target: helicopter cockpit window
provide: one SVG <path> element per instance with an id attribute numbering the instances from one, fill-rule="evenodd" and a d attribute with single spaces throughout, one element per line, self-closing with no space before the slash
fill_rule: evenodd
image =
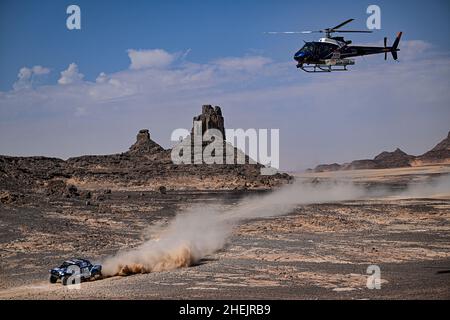
<path id="1" fill-rule="evenodd" d="M 313 54 L 315 50 L 315 47 L 313 43 L 308 43 L 306 44 L 305 44 L 301 50 L 302 52 L 310 54 Z"/>

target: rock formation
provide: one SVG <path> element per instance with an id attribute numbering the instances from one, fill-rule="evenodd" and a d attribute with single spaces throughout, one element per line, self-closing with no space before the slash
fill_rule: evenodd
<path id="1" fill-rule="evenodd" d="M 220 106 L 215 106 L 214 108 L 210 105 L 203 105 L 201 114 L 193 118 L 193 122 L 198 121 L 202 121 L 202 135 L 209 129 L 216 129 L 222 133 L 224 141 L 226 139 L 225 134 L 224 120 Z"/>
<path id="2" fill-rule="evenodd" d="M 337 163 L 332 163 L 334 164 L 325 164 L 319 165 L 313 170 L 309 170 L 311 171 L 320 172 L 324 172 L 337 171 L 341 169 L 341 165 Z"/>
<path id="3" fill-rule="evenodd" d="M 323 172 L 343 170 L 368 169 L 379 169 L 396 168 L 432 164 L 446 164 L 450 163 L 450 131 L 448 136 L 429 151 L 418 157 L 408 154 L 398 148 L 395 151 L 391 152 L 384 151 L 372 159 L 355 160 L 350 163 L 346 163 L 341 165 L 336 163 L 330 164 L 323 164 L 319 165 L 312 171 L 317 172 Z"/>
<path id="4" fill-rule="evenodd" d="M 152 140 L 148 129 L 142 129 L 137 134 L 136 141 L 126 152 L 108 155 L 90 155 L 71 158 L 65 161 L 60 159 L 41 157 L 18 157 L 0 156 L 0 191 L 7 190 L 42 193 L 48 196 L 76 197 L 85 195 L 87 190 L 111 189 L 130 190 L 148 190 L 164 193 L 171 190 L 190 190 L 194 189 L 211 190 L 258 189 L 268 189 L 287 182 L 292 178 L 288 175 L 278 173 L 272 176 L 261 176 L 262 165 L 257 163 L 233 164 L 173 164 L 171 157 L 171 149 L 166 150 Z M 194 118 L 201 122 L 205 130 L 212 128 L 225 132 L 224 121 L 220 108 L 207 105 L 202 108 L 202 114 Z M 227 148 L 237 152 L 230 144 L 225 142 Z M 6 196 L 2 196 L 3 201 L 9 201 Z"/>
<path id="5" fill-rule="evenodd" d="M 404 152 L 400 149 L 398 147 L 395 151 L 391 152 L 383 152 L 376 156 L 374 160 L 376 167 L 385 168 L 406 167 L 410 166 L 411 161 L 414 160 L 415 157 Z"/>
<path id="6" fill-rule="evenodd" d="M 144 155 L 149 153 L 151 154 L 163 152 L 164 150 L 161 146 L 152 140 L 150 138 L 150 134 L 148 129 L 143 129 L 138 132 L 136 139 L 136 142 L 131 146 L 128 152 L 129 154 L 134 155 Z"/>
<path id="7" fill-rule="evenodd" d="M 417 156 L 416 162 L 417 160 L 418 164 L 423 163 L 450 163 L 450 132 L 449 132 L 447 137 L 439 143 L 432 149 L 429 151 L 418 157 Z"/>

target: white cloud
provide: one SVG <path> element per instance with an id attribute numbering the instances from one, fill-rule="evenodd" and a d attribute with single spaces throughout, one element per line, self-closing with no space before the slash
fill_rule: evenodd
<path id="1" fill-rule="evenodd" d="M 431 55 L 435 53 L 429 51 L 433 50 L 433 46 L 429 43 L 421 40 L 410 40 L 408 41 L 401 41 L 399 47 L 400 48 L 399 57 L 400 61 L 405 60 L 410 60 L 417 59 L 417 57 L 422 56 L 426 53 Z"/>
<path id="2" fill-rule="evenodd" d="M 89 96 L 95 101 L 100 102 L 105 102 L 120 99 L 131 96 L 138 92 L 138 88 L 136 84 L 131 81 L 122 80 L 117 76 L 111 77 L 102 72 L 96 79 L 96 83 L 89 86 L 88 91 Z M 88 113 L 86 109 L 82 116 Z"/>
<path id="3" fill-rule="evenodd" d="M 130 69 L 136 70 L 140 69 L 149 68 L 163 68 L 168 66 L 174 61 L 176 56 L 175 54 L 171 54 L 166 51 L 161 49 L 141 50 L 129 49 L 127 52 L 130 59 L 131 60 Z"/>
<path id="4" fill-rule="evenodd" d="M 50 69 L 43 67 L 39 65 L 35 65 L 37 66 L 33 66 L 32 70 L 33 74 L 38 75 L 42 75 L 50 73 Z"/>
<path id="5" fill-rule="evenodd" d="M 37 65 L 30 68 L 24 67 L 20 69 L 18 75 L 18 79 L 13 85 L 14 90 L 28 89 L 33 87 L 33 83 L 35 79 L 35 76 L 39 76 L 44 75 L 50 73 L 50 69 L 43 67 L 39 65 Z"/>
<path id="6" fill-rule="evenodd" d="M 71 63 L 67 69 L 61 72 L 61 76 L 59 80 L 58 81 L 59 84 L 64 85 L 72 84 L 81 82 L 84 76 L 84 75 L 79 72 L 77 64 L 73 63 Z"/>
<path id="7" fill-rule="evenodd" d="M 105 83 L 107 82 L 109 78 L 106 74 L 107 73 L 101 72 L 97 78 L 96 79 L 96 83 Z"/>
<path id="8" fill-rule="evenodd" d="M 251 71 L 260 69 L 271 62 L 271 60 L 265 57 L 259 56 L 249 56 L 245 57 L 232 57 L 219 59 L 214 62 L 221 68 L 230 71 L 238 71 L 240 70 Z"/>
<path id="9" fill-rule="evenodd" d="M 99 84 L 107 84 L 111 85 L 115 87 L 121 87 L 122 85 L 121 81 L 116 78 L 113 78 L 107 75 L 107 74 L 103 72 L 102 71 L 96 79 L 96 83 Z"/>
<path id="10" fill-rule="evenodd" d="M 80 79 L 71 86 L 51 85 L 30 90 L 0 93 L 0 149 L 11 154 L 32 153 L 71 156 L 90 152 L 97 153 L 121 152 L 131 144 L 136 130 L 149 127 L 155 140 L 167 147 L 171 131 L 176 128 L 190 128 L 193 115 L 198 114 L 202 103 L 222 105 L 227 128 L 280 128 L 281 167 L 290 168 L 312 166 L 320 162 L 343 162 L 354 159 L 373 156 L 378 152 L 399 147 L 410 153 L 419 154 L 439 140 L 441 132 L 448 133 L 450 93 L 450 59 L 447 53 L 426 51 L 430 44 L 418 41 L 401 41 L 400 63 L 383 60 L 383 55 L 355 59 L 357 64 L 349 68 L 350 72 L 310 75 L 296 69 L 294 61 L 276 62 L 260 55 L 224 58 L 200 64 L 182 60 L 177 53 L 166 53 L 172 58 L 163 63 L 141 63 L 141 68 L 129 68 L 111 74 L 100 73 L 94 83 Z M 74 129 L 68 132 L 60 128 L 69 122 Z M 21 70 L 23 79 L 29 77 L 30 69 Z M 26 135 L 34 137 L 33 143 L 27 143 Z M 180 63 L 163 68 L 176 60 Z"/>

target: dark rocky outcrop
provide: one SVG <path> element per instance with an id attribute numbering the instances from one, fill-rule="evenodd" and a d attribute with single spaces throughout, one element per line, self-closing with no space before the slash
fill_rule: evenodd
<path id="1" fill-rule="evenodd" d="M 435 146 L 434 148 L 420 156 L 415 159 L 419 162 L 428 163 L 450 163 L 450 132 L 449 132 L 447 137 Z"/>
<path id="2" fill-rule="evenodd" d="M 202 121 L 202 135 L 209 129 L 215 129 L 219 130 L 222 134 L 224 140 L 226 140 L 225 133 L 224 118 L 223 118 L 221 109 L 218 105 L 213 108 L 211 105 L 203 105 L 201 114 L 193 118 L 193 122 L 198 121 Z"/>
<path id="3" fill-rule="evenodd" d="M 22 157 L 0 156 L 0 190 L 16 190 L 21 192 L 31 190 L 37 186 L 35 185 L 40 185 L 46 181 L 49 181 L 53 179 L 60 179 L 69 178 L 70 174 L 66 166 L 66 162 L 61 159 L 45 157 Z"/>
<path id="4" fill-rule="evenodd" d="M 313 170 L 310 169 L 310 171 L 320 172 L 324 172 L 337 171 L 341 169 L 341 165 L 336 163 L 332 163 L 334 164 L 325 164 L 319 165 Z"/>
<path id="5" fill-rule="evenodd" d="M 142 155 L 160 153 L 164 151 L 164 149 L 158 144 L 152 140 L 150 138 L 150 134 L 148 129 L 143 129 L 138 132 L 136 139 L 136 142 L 131 146 L 128 152 L 131 155 Z"/>
<path id="6" fill-rule="evenodd" d="M 346 170 L 368 169 L 374 169 L 378 168 L 376 161 L 369 159 L 364 159 L 360 160 L 356 160 L 351 162 L 352 163 L 342 165 L 341 169 Z"/>
<path id="7" fill-rule="evenodd" d="M 288 175 L 279 173 L 272 176 L 261 176 L 262 165 L 257 163 L 250 163 L 247 156 L 244 164 L 173 164 L 171 157 L 171 149 L 166 150 L 152 140 L 148 129 L 141 129 L 137 135 L 136 141 L 126 152 L 108 155 L 90 155 L 71 158 L 66 161 L 54 158 L 38 157 L 18 157 L 0 156 L 0 190 L 24 190 L 41 193 L 47 196 L 88 199 L 86 190 L 118 189 L 125 190 L 148 190 L 163 193 L 176 189 L 228 190 L 233 189 L 268 189 L 280 184 L 288 182 L 292 178 Z M 206 129 L 215 128 L 225 133 L 224 120 L 220 108 L 207 105 L 202 107 L 202 114 L 194 118 L 202 122 Z M 224 142 L 229 151 L 238 152 L 232 146 Z M 98 202 L 97 195 L 93 195 L 93 199 Z"/>
<path id="8" fill-rule="evenodd" d="M 410 162 L 416 157 L 406 154 L 398 148 L 395 151 L 391 152 L 384 151 L 378 155 L 373 159 L 369 159 L 355 160 L 350 163 L 346 163 L 341 165 L 336 163 L 329 165 L 321 165 L 317 166 L 314 170 L 316 172 L 323 172 L 330 171 L 347 170 L 370 169 L 379 169 L 390 168 L 405 167 L 410 166 Z"/>
<path id="9" fill-rule="evenodd" d="M 404 152 L 400 149 L 398 147 L 395 151 L 391 152 L 383 152 L 376 156 L 374 160 L 376 167 L 383 168 L 409 167 L 411 162 L 415 157 Z"/>
<path id="10" fill-rule="evenodd" d="M 446 164 L 450 163 L 450 131 L 448 135 L 444 140 L 437 144 L 434 148 L 422 155 L 417 157 L 406 153 L 398 148 L 392 152 L 385 151 L 376 156 L 374 159 L 369 159 L 357 160 L 341 165 L 336 163 L 332 164 L 325 164 L 319 165 L 312 171 L 317 172 L 322 172 L 344 170 L 367 169 L 380 169 L 397 168 L 431 164 Z"/>

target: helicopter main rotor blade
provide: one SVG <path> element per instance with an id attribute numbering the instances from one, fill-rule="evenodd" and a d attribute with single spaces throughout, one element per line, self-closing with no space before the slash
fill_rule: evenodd
<path id="1" fill-rule="evenodd" d="M 371 33 L 374 31 L 366 30 L 337 30 L 333 32 L 337 33 Z"/>
<path id="2" fill-rule="evenodd" d="M 335 30 L 355 20 L 353 19 L 349 19 L 336 26 L 332 28 L 329 29 L 331 30 Z"/>
<path id="3" fill-rule="evenodd" d="M 287 31 L 283 32 L 264 32 L 267 34 L 308 34 L 316 32 L 317 31 Z"/>

